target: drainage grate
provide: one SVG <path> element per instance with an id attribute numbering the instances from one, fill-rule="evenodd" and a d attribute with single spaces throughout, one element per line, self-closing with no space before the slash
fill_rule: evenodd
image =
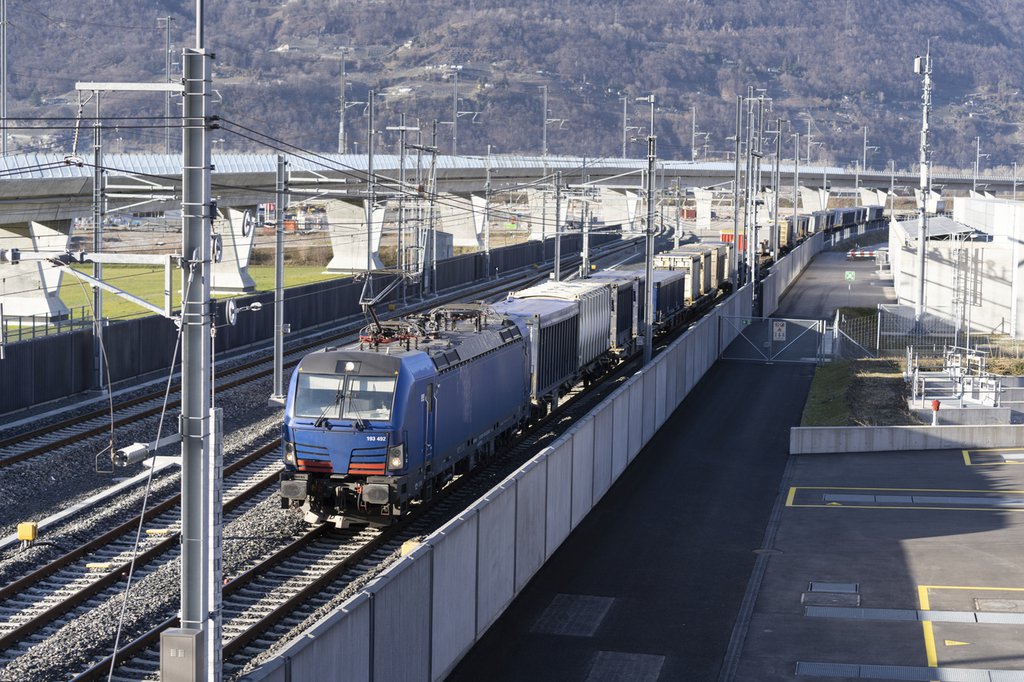
<path id="1" fill-rule="evenodd" d="M 614 601 L 615 598 L 585 595 L 557 594 L 549 605 L 536 621 L 531 629 L 533 633 L 588 637 L 593 636 Z"/>
<path id="2" fill-rule="evenodd" d="M 867 665 L 814 662 L 797 662 L 796 669 L 796 676 L 837 677 L 883 680 L 898 680 L 916 682 L 929 682 L 934 679 L 944 682 L 1024 682 L 1024 671 L 972 669 L 944 667 L 926 667 L 883 665 Z"/>
<path id="3" fill-rule="evenodd" d="M 813 581 L 809 583 L 808 592 L 824 592 L 854 594 L 859 593 L 859 584 L 855 583 L 822 582 L 818 581 Z"/>
<path id="4" fill-rule="evenodd" d="M 599 651 L 585 682 L 656 682 L 664 662 L 664 656 L 657 655 L 617 652 Z"/>
<path id="5" fill-rule="evenodd" d="M 830 607 L 856 607 L 860 605 L 860 595 L 856 594 L 830 593 L 802 592 L 801 603 L 807 606 Z"/>

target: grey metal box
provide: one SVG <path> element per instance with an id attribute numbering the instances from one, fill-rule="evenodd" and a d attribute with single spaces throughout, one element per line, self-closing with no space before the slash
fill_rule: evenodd
<path id="1" fill-rule="evenodd" d="M 201 630 L 186 628 L 174 628 L 161 632 L 160 643 L 160 678 L 162 682 L 198 682 L 203 679 L 203 662 L 200 655 L 201 638 L 204 634 Z"/>

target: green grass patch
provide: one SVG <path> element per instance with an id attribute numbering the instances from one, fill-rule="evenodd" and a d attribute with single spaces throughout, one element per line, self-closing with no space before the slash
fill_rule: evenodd
<path id="1" fill-rule="evenodd" d="M 907 386 L 897 361 L 887 358 L 863 358 L 858 360 L 837 361 L 819 366 L 816 371 L 802 418 L 802 426 L 872 426 L 909 425 L 921 423 L 907 405 Z"/>
<path id="2" fill-rule="evenodd" d="M 852 377 L 852 361 L 836 361 L 820 365 L 816 369 L 801 421 L 801 426 L 829 426 L 846 425 L 851 422 L 851 415 L 846 396 Z"/>
<path id="3" fill-rule="evenodd" d="M 164 269 L 139 266 L 118 266 L 106 265 L 104 269 L 103 279 L 113 285 L 158 306 L 163 306 L 164 286 Z M 300 265 L 286 265 L 284 272 L 286 287 L 295 286 L 344 277 L 341 275 L 324 273 L 324 266 Z M 149 311 L 110 292 L 103 292 L 103 316 L 113 320 L 150 315 Z M 67 306 L 73 309 L 90 305 L 92 294 L 89 287 L 72 276 L 65 275 L 61 280 L 60 297 Z M 257 291 L 272 291 L 275 283 L 275 270 L 273 266 L 250 266 L 248 270 L 256 285 Z M 181 271 L 175 270 L 172 274 L 172 292 L 175 308 L 180 304 Z M 81 271 L 91 275 L 92 266 L 81 266 Z"/>

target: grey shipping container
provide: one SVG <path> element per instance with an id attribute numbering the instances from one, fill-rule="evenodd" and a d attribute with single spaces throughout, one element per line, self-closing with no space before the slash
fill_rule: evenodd
<path id="1" fill-rule="evenodd" d="M 607 282 L 611 290 L 612 310 L 611 332 L 614 340 L 613 346 L 616 351 L 629 350 L 639 331 L 639 321 L 638 316 L 640 291 L 639 278 L 636 272 L 608 270 L 592 273 L 588 279 Z"/>
<path id="2" fill-rule="evenodd" d="M 594 280 L 576 280 L 567 282 L 547 282 L 516 293 L 514 297 L 518 299 L 552 299 L 577 302 L 579 307 L 578 367 L 585 367 L 607 352 L 613 344 L 611 332 L 612 314 L 611 289 L 606 282 Z"/>

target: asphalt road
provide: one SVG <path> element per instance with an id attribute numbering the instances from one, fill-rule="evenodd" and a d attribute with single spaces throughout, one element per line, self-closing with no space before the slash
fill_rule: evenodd
<path id="1" fill-rule="evenodd" d="M 715 681 L 778 488 L 788 452 L 788 427 L 798 423 L 814 366 L 720 362 L 713 367 L 601 501 L 451 675 L 449 680 L 579 680 L 610 679 Z M 569 601 L 559 595 L 608 598 L 603 617 L 573 612 Z M 601 664 L 609 660 L 607 653 L 641 655 L 626 667 L 633 676 L 603 676 Z M 593 636 L 553 634 L 550 622 L 573 623 L 575 618 L 593 624 Z"/>

